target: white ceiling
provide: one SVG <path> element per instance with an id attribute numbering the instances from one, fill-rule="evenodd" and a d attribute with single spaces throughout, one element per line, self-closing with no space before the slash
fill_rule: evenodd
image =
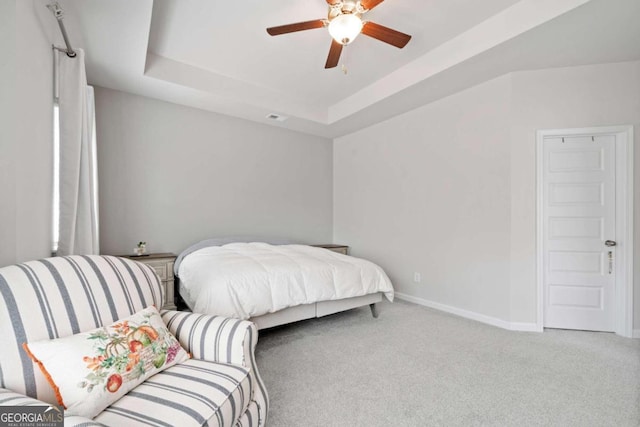
<path id="1" fill-rule="evenodd" d="M 359 37 L 343 51 L 343 62 L 350 72 L 345 76 L 339 67 L 329 70 L 324 69 L 331 39 L 326 29 L 311 30 L 274 37 L 268 35 L 264 29 L 272 26 L 316 19 L 326 19 L 328 8 L 324 0 L 278 2 L 259 0 L 234 1 L 234 7 L 228 9 L 227 2 L 169 0 L 158 0 L 154 2 L 148 51 L 163 57 L 168 58 L 255 86 L 266 88 L 302 103 L 310 103 L 319 110 L 325 110 L 333 104 L 374 82 L 469 28 L 476 25 L 519 0 L 449 0 L 431 1 L 389 0 L 365 15 L 367 19 L 413 35 L 411 42 L 402 50 L 365 36 Z"/>
<path id="2" fill-rule="evenodd" d="M 640 59 L 640 0 L 387 0 L 366 15 L 367 19 L 412 35 L 412 41 L 402 50 L 362 35 L 344 49 L 341 61 L 348 69 L 346 76 L 339 67 L 325 71 L 324 65 L 331 41 L 325 28 L 272 37 L 264 31 L 268 27 L 326 17 L 327 7 L 324 0 L 278 2 L 259 0 L 225 2 L 206 0 L 59 0 L 66 11 L 65 21 L 72 41 L 86 50 L 88 79 L 93 84 L 326 137 L 343 135 L 510 71 Z M 272 112 L 289 116 L 285 122 L 269 121 L 265 116 Z"/>

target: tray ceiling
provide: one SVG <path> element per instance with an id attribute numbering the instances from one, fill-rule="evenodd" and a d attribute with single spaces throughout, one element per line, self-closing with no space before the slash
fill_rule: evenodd
<path id="1" fill-rule="evenodd" d="M 325 71 L 324 66 L 331 39 L 325 28 L 272 37 L 265 32 L 266 27 L 326 17 L 327 9 L 325 0 L 307 0 L 303 2 L 268 2 L 261 0 L 226 2 L 203 0 L 109 0 L 59 0 L 66 11 L 66 22 L 73 41 L 86 50 L 88 79 L 93 84 L 308 133 L 330 137 L 346 134 L 499 75 L 518 70 L 640 59 L 640 1 L 629 0 L 387 0 L 368 13 L 367 19 L 412 35 L 412 40 L 401 50 L 362 35 L 344 49 L 341 61 L 349 70 L 345 75 L 339 67 Z M 265 118 L 270 112 L 290 117 L 282 123 Z"/>

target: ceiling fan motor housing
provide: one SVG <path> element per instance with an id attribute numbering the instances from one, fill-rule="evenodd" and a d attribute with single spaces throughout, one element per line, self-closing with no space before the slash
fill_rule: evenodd
<path id="1" fill-rule="evenodd" d="M 362 6 L 360 1 L 352 0 L 343 0 L 345 1 L 340 1 L 333 4 L 329 5 L 329 9 L 328 20 L 330 21 L 336 17 L 340 15 L 347 14 L 355 14 L 359 16 L 368 10 Z"/>

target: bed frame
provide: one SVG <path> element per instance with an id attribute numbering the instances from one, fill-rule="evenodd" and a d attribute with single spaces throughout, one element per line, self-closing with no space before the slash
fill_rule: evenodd
<path id="1" fill-rule="evenodd" d="M 275 312 L 251 318 L 249 320 L 255 323 L 260 330 L 311 318 L 317 318 L 363 306 L 369 305 L 374 318 L 378 318 L 378 315 L 375 304 L 382 300 L 382 293 L 376 293 L 358 297 L 336 300 L 324 301 L 315 303 L 296 306 Z"/>
<path id="2" fill-rule="evenodd" d="M 259 330 L 273 327 L 308 319 L 322 317 L 339 312 L 369 305 L 374 318 L 378 318 L 378 313 L 375 304 L 382 301 L 383 293 L 379 292 L 358 297 L 325 301 L 291 307 L 275 312 L 251 318 L 249 320 L 255 323 Z M 183 311 L 190 311 L 180 294 L 179 289 L 179 278 L 176 277 L 174 285 L 175 302 L 178 310 Z"/>

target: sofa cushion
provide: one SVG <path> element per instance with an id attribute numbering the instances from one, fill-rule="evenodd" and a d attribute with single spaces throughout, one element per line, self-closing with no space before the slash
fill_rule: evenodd
<path id="1" fill-rule="evenodd" d="M 247 408 L 252 399 L 251 381 L 248 370 L 243 367 L 191 359 L 168 369 L 151 377 L 131 391 L 100 414 L 93 420 L 109 426 L 161 425 L 180 426 L 233 426 Z"/>
<path id="2" fill-rule="evenodd" d="M 108 406 L 149 377 L 171 366 L 186 360 L 189 356 L 176 339 L 168 330 L 156 308 L 151 306 L 116 323 L 69 337 L 25 343 L 24 348 L 32 359 L 36 362 L 55 390 L 59 405 L 65 406 L 67 415 L 76 415 L 92 418 L 104 410 Z"/>

